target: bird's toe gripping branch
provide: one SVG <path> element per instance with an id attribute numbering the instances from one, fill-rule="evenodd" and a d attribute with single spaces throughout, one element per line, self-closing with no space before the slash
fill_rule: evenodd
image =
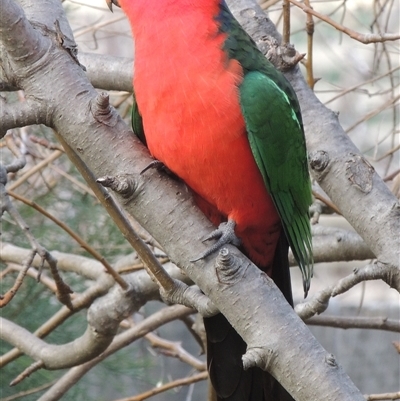
<path id="1" fill-rule="evenodd" d="M 221 223 L 217 229 L 211 232 L 208 236 L 203 239 L 203 242 L 213 239 L 218 239 L 217 242 L 196 258 L 191 260 L 191 262 L 195 262 L 205 258 L 221 248 L 223 246 L 229 244 L 236 246 L 240 246 L 241 242 L 239 238 L 236 236 L 235 231 L 236 222 L 231 219 L 227 222 Z"/>

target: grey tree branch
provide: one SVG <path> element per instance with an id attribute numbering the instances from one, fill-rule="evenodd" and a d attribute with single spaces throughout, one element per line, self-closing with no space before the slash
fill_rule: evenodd
<path id="1" fill-rule="evenodd" d="M 345 329 L 358 328 L 362 328 L 396 332 L 400 332 L 400 321 L 397 320 L 379 317 L 362 317 L 356 316 L 352 317 L 334 316 L 329 316 L 326 315 L 322 316 L 315 316 L 305 321 L 309 325 L 324 326 L 335 327 Z"/>
<path id="2" fill-rule="evenodd" d="M 4 99 L 0 97 L 1 122 L 0 133 L 0 138 L 4 136 L 9 129 L 30 125 L 39 124 L 47 124 L 46 115 L 48 106 L 34 100 L 30 99 L 23 102 L 6 103 Z"/>
<path id="3" fill-rule="evenodd" d="M 162 325 L 174 320 L 193 313 L 192 310 L 180 305 L 175 305 L 170 307 L 164 308 L 150 316 L 138 324 L 115 337 L 113 341 L 105 352 L 90 361 L 71 369 L 63 376 L 59 379 L 57 383 L 38 399 L 38 401 L 55 401 L 59 399 L 79 380 L 92 368 L 112 354 L 150 332 L 155 330 Z"/>

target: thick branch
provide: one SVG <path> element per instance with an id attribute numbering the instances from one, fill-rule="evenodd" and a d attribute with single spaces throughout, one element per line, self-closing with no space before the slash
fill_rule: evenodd
<path id="1" fill-rule="evenodd" d="M 127 91 L 132 92 L 133 68 L 133 61 L 130 59 L 119 57 L 113 57 L 106 55 L 102 55 L 87 53 L 79 53 L 79 60 L 86 68 L 88 77 L 93 86 L 100 89 L 109 90 Z"/>
<path id="2" fill-rule="evenodd" d="M 2 329 L 2 338 L 9 343 L 12 344 L 37 361 L 41 361 L 46 369 L 59 369 L 74 366 L 89 360 L 98 355 L 110 344 L 116 332 L 116 327 L 114 332 L 101 334 L 88 327 L 84 335 L 72 343 L 64 345 L 53 345 L 47 344 L 42 340 L 35 336 L 25 329 L 4 318 L 0 317 L 0 322 Z"/>
<path id="3" fill-rule="evenodd" d="M 23 126 L 46 123 L 47 110 L 47 106 L 39 102 L 29 99 L 23 102 L 16 102 L 9 104 L 5 103 L 4 99 L 0 97 L 0 117 L 1 121 L 0 138 L 4 136 L 7 130 L 18 127 L 23 127 Z"/>

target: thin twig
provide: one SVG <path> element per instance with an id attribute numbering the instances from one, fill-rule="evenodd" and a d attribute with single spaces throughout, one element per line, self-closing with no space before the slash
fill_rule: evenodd
<path id="1" fill-rule="evenodd" d="M 207 369 L 205 363 L 196 358 L 188 352 L 182 347 L 181 342 L 171 341 L 162 338 L 153 333 L 148 333 L 145 337 L 150 343 L 153 348 L 158 348 L 163 354 L 177 358 L 183 362 L 186 363 L 194 368 L 199 371 L 203 371 Z"/>
<path id="2" fill-rule="evenodd" d="M 283 0 L 283 7 L 282 5 L 283 11 L 283 25 L 282 42 L 282 46 L 284 46 L 290 43 L 290 7 L 289 0 Z"/>
<path id="3" fill-rule="evenodd" d="M 320 19 L 326 22 L 331 25 L 338 30 L 346 34 L 350 37 L 364 44 L 400 40 L 400 34 L 392 34 L 388 33 L 376 34 L 362 34 L 352 30 L 339 24 L 330 18 L 318 12 L 304 4 L 298 1 L 294 0 L 288 0 L 288 1 L 301 9 L 305 12 L 311 14 Z"/>
<path id="4" fill-rule="evenodd" d="M 56 381 L 56 380 L 49 382 L 37 387 L 24 391 L 22 391 L 9 397 L 1 398 L 1 401 L 14 401 L 18 399 L 41 391 L 46 389 L 47 388 L 52 386 Z"/>
<path id="5" fill-rule="evenodd" d="M 328 199 L 324 197 L 317 192 L 313 190 L 312 193 L 314 197 L 322 202 L 332 209 L 333 211 L 339 215 L 342 215 L 340 211 L 333 202 L 332 202 Z"/>
<path id="6" fill-rule="evenodd" d="M 174 388 L 192 384 L 199 381 L 206 380 L 208 377 L 208 372 L 206 371 L 201 373 L 191 376 L 184 378 L 178 379 L 165 384 L 154 388 L 148 391 L 138 395 L 121 399 L 115 400 L 113 401 L 142 401 L 156 395 Z"/>
<path id="7" fill-rule="evenodd" d="M 57 150 L 53 152 L 47 157 L 24 174 L 14 182 L 8 186 L 8 190 L 13 190 L 15 189 L 22 184 L 30 177 L 40 170 L 48 165 L 58 158 L 63 155 L 63 152 Z"/>
<path id="8" fill-rule="evenodd" d="M 309 87 L 313 89 L 316 82 L 314 78 L 313 67 L 313 45 L 314 23 L 313 16 L 309 13 L 307 13 L 306 27 L 307 37 L 307 56 L 306 60 L 307 80 Z M 310 0 L 305 0 L 306 5 L 311 8 L 310 4 Z"/>
<path id="9" fill-rule="evenodd" d="M 18 275 L 12 288 L 5 293 L 5 294 L 0 296 L 0 308 L 1 308 L 7 305 L 13 298 L 22 284 L 24 278 L 27 272 L 30 267 L 33 260 L 36 254 L 36 251 L 31 251 L 27 261 L 24 264 Z"/>
<path id="10" fill-rule="evenodd" d="M 395 332 L 400 332 L 400 321 L 392 319 L 375 317 L 361 317 L 357 316 L 353 317 L 333 316 L 321 315 L 323 316 L 315 316 L 305 321 L 307 325 L 323 326 L 341 328 L 343 329 L 360 328 L 388 331 Z"/>
<path id="11" fill-rule="evenodd" d="M 389 393 L 375 394 L 365 395 L 366 401 L 381 401 L 392 400 L 396 400 L 400 399 L 400 390 L 399 392 L 393 393 Z"/>

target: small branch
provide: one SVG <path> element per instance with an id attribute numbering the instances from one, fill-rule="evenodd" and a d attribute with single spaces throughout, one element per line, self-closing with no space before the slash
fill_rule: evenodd
<path id="1" fill-rule="evenodd" d="M 283 6 L 282 4 L 283 12 L 283 25 L 282 44 L 284 46 L 291 42 L 290 41 L 290 5 L 289 0 L 283 0 Z"/>
<path id="2" fill-rule="evenodd" d="M 99 363 L 111 355 L 152 331 L 169 322 L 183 317 L 192 314 L 193 310 L 180 305 L 174 305 L 174 306 L 163 308 L 142 321 L 133 327 L 116 336 L 110 345 L 105 351 L 95 358 L 81 365 L 70 369 L 57 383 L 38 399 L 38 401 L 54 401 L 59 400 L 61 396 L 65 394 L 69 389 L 91 369 Z"/>
<path id="3" fill-rule="evenodd" d="M 399 40 L 400 39 L 400 35 L 398 34 L 382 33 L 384 34 L 362 34 L 352 30 L 337 23 L 333 20 L 327 16 L 322 14 L 307 6 L 307 5 L 295 0 L 288 0 L 288 1 L 301 9 L 305 12 L 312 15 L 326 22 L 338 30 L 346 34 L 350 37 L 364 44 L 374 43 Z"/>
<path id="4" fill-rule="evenodd" d="M 355 268 L 352 274 L 340 280 L 334 288 L 333 287 L 332 296 L 336 296 L 345 292 L 357 284 L 363 281 L 376 280 L 380 279 L 387 283 L 390 287 L 395 289 L 400 293 L 400 271 L 396 267 L 384 264 L 378 261 L 360 268 Z"/>
<path id="5" fill-rule="evenodd" d="M 369 264 L 359 269 L 354 269 L 353 273 L 343 278 L 337 284 L 328 287 L 314 295 L 310 300 L 296 305 L 295 310 L 301 319 L 306 320 L 317 314 L 320 314 L 326 310 L 329 304 L 330 297 L 334 297 L 347 291 L 356 285 L 363 281 L 380 279 L 386 282 L 391 287 L 400 292 L 400 272 L 394 267 L 385 265 L 377 261 L 371 264 Z"/>
<path id="6" fill-rule="evenodd" d="M 39 243 L 31 232 L 28 225 L 25 222 L 20 214 L 10 200 L 5 188 L 7 181 L 7 171 L 11 171 L 13 165 L 5 167 L 1 166 L 0 175 L 0 190 L 1 210 L 1 214 L 6 210 L 22 230 L 30 243 L 34 252 L 38 254 L 41 258 L 42 262 L 39 268 L 39 277 L 45 261 L 47 261 L 56 284 L 57 288 L 57 296 L 60 301 L 69 307 L 72 307 L 70 296 L 72 291 L 68 285 L 63 282 L 57 270 L 57 260 L 43 247 Z M 21 167 L 22 164 L 19 162 L 17 167 Z"/>
<path id="7" fill-rule="evenodd" d="M 342 229 L 335 227 L 327 227 L 320 224 L 316 224 L 312 226 L 314 263 L 327 262 L 362 260 L 374 259 L 376 257 L 369 248 L 361 237 L 355 232 L 350 230 Z M 290 265 L 296 265 L 296 261 L 290 251 Z"/>
<path id="8" fill-rule="evenodd" d="M 38 124 L 49 124 L 46 120 L 49 111 L 48 110 L 47 105 L 35 100 L 29 99 L 25 101 L 21 102 L 6 103 L 4 99 L 0 96 L 0 118 L 2 122 L 0 132 L 0 139 L 4 136 L 8 130 L 15 128 Z"/>
<path id="9" fill-rule="evenodd" d="M 305 321 L 306 325 L 311 325 L 329 327 L 333 327 L 345 329 L 361 328 L 379 330 L 395 332 L 400 332 L 400 321 L 392 319 L 384 318 L 356 317 L 330 316 L 324 315 L 322 316 L 315 316 Z"/>
<path id="10" fill-rule="evenodd" d="M 15 282 L 12 288 L 5 293 L 5 294 L 0 296 L 0 308 L 1 308 L 7 305 L 13 298 L 22 284 L 24 278 L 27 272 L 30 267 L 33 260 L 37 252 L 33 251 L 32 251 L 27 261 L 25 262 L 23 267 L 19 273 Z"/>
<path id="11" fill-rule="evenodd" d="M 191 366 L 195 369 L 199 371 L 206 371 L 206 364 L 193 356 L 182 347 L 181 342 L 176 342 L 167 340 L 162 338 L 158 336 L 153 333 L 148 333 L 145 337 L 150 343 L 153 348 L 158 348 L 165 355 L 170 356 L 176 358 L 185 363 Z"/>
<path id="12" fill-rule="evenodd" d="M 153 389 L 138 395 L 121 399 L 115 400 L 113 401 L 142 401 L 156 395 L 172 389 L 178 387 L 195 383 L 199 381 L 206 380 L 208 377 L 208 372 L 207 371 L 191 376 L 184 378 L 178 379 L 157 387 L 153 388 Z"/>
<path id="13" fill-rule="evenodd" d="M 44 363 L 42 361 L 38 361 L 32 364 L 27 368 L 13 380 L 10 382 L 10 386 L 14 386 L 18 384 L 23 380 L 28 377 L 33 373 L 38 370 L 44 367 Z"/>
<path id="14" fill-rule="evenodd" d="M 400 390 L 399 392 L 393 393 L 389 393 L 375 394 L 365 395 L 366 401 L 381 401 L 392 400 L 396 400 L 400 399 Z"/>
<path id="15" fill-rule="evenodd" d="M 52 386 L 56 381 L 56 380 L 49 382 L 37 387 L 24 391 L 22 391 L 18 393 L 11 396 L 2 398 L 1 401 L 14 401 L 18 399 L 41 391 L 46 389 L 47 388 Z"/>
<path id="16" fill-rule="evenodd" d="M 315 315 L 318 315 L 322 313 L 328 308 L 330 300 L 332 296 L 332 286 L 316 293 L 313 297 L 307 301 L 300 303 L 295 306 L 295 311 L 301 319 L 305 321 L 309 319 Z"/>
<path id="17" fill-rule="evenodd" d="M 57 150 L 53 152 L 39 163 L 33 167 L 28 171 L 7 187 L 8 190 L 13 190 L 20 186 L 21 185 L 30 177 L 37 172 L 44 168 L 62 155 L 63 155 L 63 152 Z"/>
<path id="18" fill-rule="evenodd" d="M 397 96 L 389 99 L 381 105 L 365 115 L 346 129 L 346 133 L 348 133 L 362 123 L 368 120 L 377 115 L 388 108 L 388 107 L 393 106 L 400 100 L 400 95 Z"/>
<path id="19" fill-rule="evenodd" d="M 329 207 L 336 213 L 339 215 L 341 215 L 341 213 L 334 203 L 325 197 L 321 195 L 317 192 L 313 190 L 312 193 L 315 199 L 317 199 L 324 203 Z"/>
<path id="20" fill-rule="evenodd" d="M 200 347 L 201 348 L 201 352 L 204 353 L 205 351 L 205 342 L 206 344 L 205 331 L 203 321 L 200 315 L 197 315 L 196 319 L 194 319 L 190 316 L 185 317 L 180 320 L 185 324 L 185 325 L 193 337 Z"/>
<path id="21" fill-rule="evenodd" d="M 313 91 L 316 81 L 314 78 L 313 69 L 313 42 L 314 26 L 314 22 L 311 14 L 307 13 L 306 27 L 307 37 L 307 57 L 306 61 L 307 79 L 308 84 Z M 305 0 L 305 5 L 310 8 L 312 8 L 310 5 L 310 0 Z"/>
<path id="22" fill-rule="evenodd" d="M 92 304 L 94 300 L 105 294 L 109 289 L 112 284 L 111 279 L 109 285 L 103 280 L 98 280 L 101 281 L 91 286 L 84 292 L 72 300 L 73 311 L 64 306 L 37 329 L 33 334 L 39 338 L 44 338 L 69 318 L 73 314 L 84 308 L 88 308 Z M 0 369 L 23 354 L 18 348 L 14 348 L 0 357 Z"/>

